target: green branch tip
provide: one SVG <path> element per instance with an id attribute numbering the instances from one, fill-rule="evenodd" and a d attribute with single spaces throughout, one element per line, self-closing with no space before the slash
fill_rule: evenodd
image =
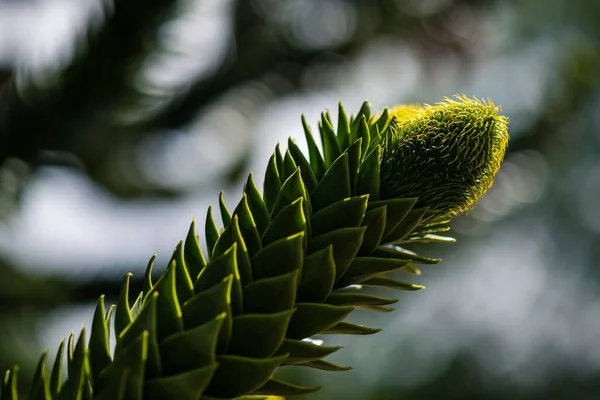
<path id="1" fill-rule="evenodd" d="M 455 216 L 471 209 L 477 201 L 492 185 L 494 176 L 500 168 L 508 143 L 507 117 L 498 115 L 500 109 L 490 101 L 482 101 L 462 96 L 456 96 L 454 100 L 448 98 L 434 105 L 413 106 L 398 106 L 389 111 L 392 127 L 384 142 L 381 168 L 382 196 L 386 198 L 403 197 L 419 197 L 419 205 L 431 207 L 446 215 Z"/>
<path id="2" fill-rule="evenodd" d="M 142 280 L 143 292 L 130 294 L 131 273 L 126 275 L 116 304 L 106 309 L 103 295 L 99 298 L 86 347 L 86 331 L 62 341 L 51 372 L 46 371 L 46 351 L 39 360 L 30 392 L 31 400 L 194 400 L 243 399 L 303 395 L 319 389 L 315 386 L 303 386 L 273 377 L 277 369 L 300 367 L 340 372 L 352 368 L 331 363 L 324 359 L 341 348 L 311 338 L 317 335 L 351 335 L 373 335 L 381 330 L 349 322 L 348 317 L 354 310 L 389 313 L 398 299 L 373 293 L 373 288 L 417 293 L 426 286 L 408 281 L 421 273 L 415 264 L 430 265 L 442 260 L 405 249 L 413 243 L 451 243 L 454 239 L 444 236 L 452 217 L 470 209 L 490 186 L 504 156 L 508 139 L 506 118 L 498 115 L 499 109 L 491 103 L 459 96 L 431 106 L 398 106 L 374 116 L 366 101 L 355 116 L 348 117 L 340 103 L 336 124 L 328 112 L 322 113 L 318 126 L 319 146 L 305 118 L 301 118 L 309 151 L 305 155 L 291 139 L 286 150 L 277 146 L 267 165 L 262 194 L 250 173 L 238 204 L 228 208 L 221 191 L 216 210 L 224 226 L 219 230 L 210 206 L 202 227 L 193 219 L 184 241 L 179 242 L 163 273 L 155 282 L 152 278 L 155 256 L 150 259 Z M 17 400 L 17 366 L 5 373 L 0 390 L 1 400 Z M 67 378 L 62 378 L 63 355 L 66 351 Z M 117 340 L 113 353 L 109 347 L 111 331 Z M 196 231 L 204 232 L 202 241 Z"/>

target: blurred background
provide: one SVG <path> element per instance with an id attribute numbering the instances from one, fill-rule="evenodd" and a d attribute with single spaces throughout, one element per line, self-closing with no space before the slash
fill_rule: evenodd
<path id="1" fill-rule="evenodd" d="M 366 99 L 377 109 L 404 102 L 434 102 L 457 93 L 493 99 L 510 118 L 511 145 L 493 188 L 473 211 L 453 222 L 454 245 L 431 245 L 417 250 L 445 261 L 425 268 L 416 280 L 429 290 L 401 294 L 394 314 L 353 313 L 353 321 L 385 329 L 370 337 L 326 337 L 327 344 L 345 345 L 330 361 L 355 367 L 351 372 L 330 373 L 299 368 L 282 371 L 293 381 L 325 386 L 307 399 L 595 399 L 600 397 L 600 131 L 600 2 L 593 0 L 513 1 L 487 0 L 87 0 L 0 0 L 0 371 L 19 363 L 21 384 L 26 386 L 42 350 L 49 347 L 52 360 L 60 340 L 85 324 L 89 327 L 96 299 L 103 292 L 113 301 L 126 271 L 133 271 L 135 291 L 151 254 L 158 253 L 158 266 L 165 266 L 177 242 L 185 236 L 192 217 L 203 221 L 207 207 L 215 204 L 222 188 L 230 206 L 238 201 L 248 170 L 259 183 L 274 146 L 292 136 L 304 147 L 300 113 L 315 125 L 321 109 L 335 110 L 339 100 L 354 114 Z"/>

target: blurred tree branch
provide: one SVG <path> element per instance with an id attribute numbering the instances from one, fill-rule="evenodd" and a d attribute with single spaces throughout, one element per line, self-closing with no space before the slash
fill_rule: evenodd
<path id="1" fill-rule="evenodd" d="M 133 71 L 158 44 L 158 32 L 161 25 L 173 16 L 177 9 L 178 0 L 157 0 L 150 3 L 133 0 L 115 0 L 110 7 L 105 8 L 106 17 L 99 28 L 90 23 L 85 36 L 85 46 L 77 44 L 71 63 L 55 77 L 58 83 L 49 89 L 37 88 L 31 78 L 24 89 L 17 88 L 14 79 L 6 81 L 0 91 L 0 106 L 3 116 L 0 120 L 0 162 L 12 155 L 33 162 L 42 150 L 64 150 L 72 152 L 84 160 L 85 166 L 93 166 L 115 143 L 116 138 L 124 132 L 111 119 L 111 112 L 140 95 L 133 86 Z"/>
<path id="2" fill-rule="evenodd" d="M 435 13 L 425 16 L 404 14 L 399 6 L 390 0 L 376 0 L 368 2 L 357 0 L 347 0 L 355 9 L 357 17 L 354 34 L 345 41 L 326 49 L 316 48 L 305 48 L 283 38 L 281 32 L 273 33 L 273 28 L 251 1 L 239 0 L 235 4 L 235 9 L 233 18 L 234 36 L 228 52 L 229 56 L 213 76 L 208 76 L 196 83 L 157 116 L 146 123 L 151 127 L 174 128 L 184 125 L 201 109 L 225 93 L 248 81 L 259 81 L 271 74 L 277 74 L 284 77 L 289 84 L 278 88 L 271 88 L 277 96 L 284 95 L 299 88 L 303 73 L 306 67 L 310 66 L 329 55 L 351 56 L 379 36 L 387 34 L 412 40 L 418 40 L 425 44 L 435 42 L 435 38 L 424 33 L 424 26 L 450 18 L 450 13 L 458 3 L 476 6 L 486 2 L 481 0 L 467 0 L 450 2 Z M 456 40 L 446 40 L 445 47 L 457 53 L 466 55 L 464 43 L 462 45 Z M 433 50 L 438 53 L 440 44 Z"/>
<path id="3" fill-rule="evenodd" d="M 121 270 L 113 274 L 102 273 L 95 276 L 80 278 L 60 275 L 40 276 L 26 272 L 5 262 L 0 262 L 0 274 L 2 278 L 0 282 L 0 314 L 19 313 L 23 309 L 47 310 L 67 305 L 95 302 L 103 293 L 108 299 L 117 300 L 123 279 L 123 274 Z M 142 290 L 143 275 L 137 274 L 131 278 L 132 291 L 138 292 Z M 136 267 L 122 269 L 128 271 L 140 269 Z"/>
<path id="4" fill-rule="evenodd" d="M 303 69 L 327 54 L 348 55 L 373 37 L 375 32 L 359 35 L 339 45 L 329 49 L 299 49 L 282 39 L 280 33 L 272 35 L 267 31 L 272 28 L 250 1 L 240 0 L 236 2 L 234 14 L 234 39 L 229 46 L 228 56 L 221 66 L 213 76 L 208 76 L 196 83 L 184 94 L 148 123 L 152 126 L 165 127 L 178 127 L 186 123 L 203 108 L 225 93 L 248 81 L 260 80 L 270 73 L 284 75 L 290 86 L 284 86 L 289 90 L 296 89 Z M 275 94 L 280 95 L 286 93 L 283 86 L 278 92 L 275 87 Z"/>

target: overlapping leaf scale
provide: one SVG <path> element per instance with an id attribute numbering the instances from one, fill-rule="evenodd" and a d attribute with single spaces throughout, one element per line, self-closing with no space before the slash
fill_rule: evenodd
<path id="1" fill-rule="evenodd" d="M 398 246 L 405 242 L 449 240 L 434 234 L 446 231 L 447 219 L 430 220 L 433 211 L 414 208 L 417 199 L 379 199 L 380 138 L 394 128 L 386 110 L 379 118 L 372 118 L 369 105 L 365 102 L 356 117 L 348 118 L 340 103 L 336 132 L 329 114 L 324 112 L 318 125 L 323 153 L 319 150 L 307 122 L 302 118 L 308 146 L 307 158 L 290 138 L 285 153 L 277 146 L 267 165 L 262 196 L 249 174 L 240 202 L 230 211 L 220 193 L 219 208 L 223 228 L 219 228 L 209 207 L 204 228 L 207 253 L 202 252 L 194 221 L 185 240 L 178 244 L 166 270 L 156 282 L 152 281 L 153 257 L 148 264 L 143 283 L 144 291 L 131 307 L 127 274 L 116 308 L 105 311 L 104 298 L 98 301 L 87 349 L 83 330 L 75 347 L 73 334 L 67 344 L 68 378 L 63 382 L 61 375 L 64 340 L 50 374 L 45 369 L 46 352 L 40 359 L 31 392 L 31 399 L 199 399 L 227 399 L 249 394 L 286 396 L 314 391 L 319 387 L 303 387 L 274 378 L 273 373 L 278 366 L 295 365 L 339 372 L 350 368 L 322 360 L 340 347 L 323 346 L 304 339 L 317 334 L 372 334 L 380 330 L 348 322 L 344 319 L 355 309 L 385 311 L 397 300 L 365 293 L 365 288 L 378 287 L 417 291 L 424 287 L 385 276 L 391 271 L 402 269 L 418 273 L 412 263 L 433 263 L 439 260 L 421 256 Z M 3 400 L 16 398 L 16 368 L 4 377 L 1 390 Z M 109 347 L 109 322 L 113 313 L 117 343 L 113 356 Z"/>

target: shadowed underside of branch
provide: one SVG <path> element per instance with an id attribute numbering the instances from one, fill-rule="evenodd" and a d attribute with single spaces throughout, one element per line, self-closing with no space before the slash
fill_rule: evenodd
<path id="1" fill-rule="evenodd" d="M 239 203 L 230 209 L 220 195 L 218 212 L 209 208 L 203 229 L 207 252 L 201 250 L 196 223 L 192 223 L 186 239 L 178 244 L 166 269 L 157 281 L 152 280 L 153 258 L 149 263 L 143 282 L 143 289 L 131 306 L 129 290 L 130 275 L 126 276 L 118 303 L 106 310 L 103 296 L 98 303 L 88 341 L 83 329 L 76 342 L 74 335 L 61 344 L 51 373 L 45 369 L 46 352 L 38 364 L 30 399 L 225 399 L 272 395 L 289 396 L 318 390 L 273 378 L 276 368 L 293 365 L 332 371 L 349 369 L 324 360 L 340 347 L 320 345 L 308 339 L 315 335 L 347 334 L 368 335 L 380 330 L 345 321 L 353 310 L 389 311 L 396 299 L 371 295 L 370 288 L 377 287 L 415 291 L 424 287 L 389 276 L 397 270 L 419 274 L 415 264 L 431 264 L 441 261 L 408 251 L 400 245 L 416 242 L 447 242 L 453 239 L 437 235 L 448 230 L 449 216 L 467 210 L 488 187 L 504 154 L 507 141 L 506 121 L 494 105 L 461 97 L 432 106 L 412 108 L 408 114 L 395 109 L 374 117 L 366 102 L 356 116 L 348 118 L 341 104 L 336 124 L 326 111 L 318 125 L 322 152 L 304 119 L 308 152 L 305 156 L 291 138 L 284 153 L 278 146 L 269 161 L 261 194 L 250 173 Z M 2 399 L 16 399 L 17 368 L 6 373 L 2 388 Z M 113 321 L 116 346 L 113 353 L 109 346 L 109 322 Z M 68 377 L 61 378 L 63 354 L 66 347 Z M 218 213 L 222 222 L 220 229 L 213 216 Z"/>

